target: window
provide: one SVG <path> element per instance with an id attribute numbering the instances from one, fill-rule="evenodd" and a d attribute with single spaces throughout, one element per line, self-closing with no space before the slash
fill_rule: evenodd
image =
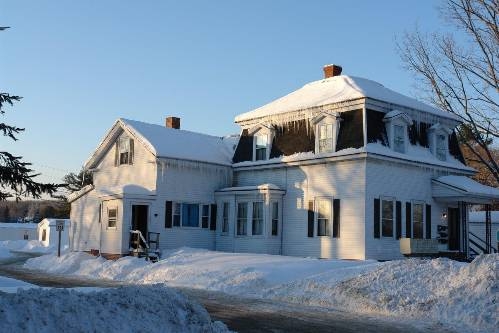
<path id="1" fill-rule="evenodd" d="M 247 235 L 247 221 L 248 207 L 248 203 L 244 202 L 246 203 L 238 203 L 237 216 L 237 235 Z"/>
<path id="2" fill-rule="evenodd" d="M 413 238 L 422 239 L 423 237 L 424 222 L 423 217 L 423 211 L 424 205 L 421 203 L 413 203 Z"/>
<path id="3" fill-rule="evenodd" d="M 187 227 L 199 227 L 199 205 L 197 204 L 182 204 L 182 226 Z"/>
<path id="4" fill-rule="evenodd" d="M 222 233 L 228 233 L 229 229 L 229 202 L 224 202 L 223 204 L 223 208 L 222 227 Z"/>
<path id="5" fill-rule="evenodd" d="M 446 136 L 442 134 L 438 134 L 437 136 L 436 134 L 436 157 L 440 160 L 444 161 L 446 160 L 447 152 L 447 138 Z"/>
<path id="6" fill-rule="evenodd" d="M 119 165 L 128 164 L 129 164 L 130 154 L 130 140 L 127 136 L 123 135 L 119 138 L 118 148 L 119 152 L 118 161 L 119 161 Z"/>
<path id="7" fill-rule="evenodd" d="M 273 236 L 277 236 L 278 234 L 279 213 L 279 207 L 278 202 L 272 202 L 272 212 L 271 231 L 271 235 Z"/>
<path id="8" fill-rule="evenodd" d="M 394 213 L 394 209 L 393 200 L 381 200 L 381 233 L 382 237 L 393 237 L 393 229 Z"/>
<path id="9" fill-rule="evenodd" d="M 317 199 L 317 223 L 318 227 L 317 236 L 330 236 L 330 228 L 331 206 L 331 201 L 328 199 Z"/>
<path id="10" fill-rule="evenodd" d="M 42 237 L 41 241 L 46 241 L 47 236 L 46 229 L 43 229 L 42 232 Z"/>
<path id="11" fill-rule="evenodd" d="M 108 209 L 108 228 L 116 228 L 117 216 L 117 208 L 111 208 L 113 209 Z"/>
<path id="12" fill-rule="evenodd" d="M 262 235 L 263 233 L 263 202 L 254 202 L 253 205 L 252 226 L 252 235 Z"/>
<path id="13" fill-rule="evenodd" d="M 208 205 L 202 205 L 201 224 L 203 229 L 204 228 L 208 228 L 209 224 L 209 216 L 210 206 Z"/>
<path id="14" fill-rule="evenodd" d="M 267 135 L 259 135 L 255 136 L 255 160 L 265 160 L 267 159 L 267 155 L 268 137 Z"/>
<path id="15" fill-rule="evenodd" d="M 179 203 L 174 203 L 173 206 L 173 226 L 180 227 L 181 215 L 181 204 Z"/>
<path id="16" fill-rule="evenodd" d="M 393 147 L 394 151 L 402 153 L 405 153 L 405 126 L 398 125 L 394 125 L 393 128 L 394 133 L 393 138 Z"/>
<path id="17" fill-rule="evenodd" d="M 324 125 L 319 125 L 319 132 L 318 130 L 319 136 L 318 142 L 319 144 L 319 153 L 328 152 L 332 152 L 333 150 L 333 124 L 322 124 Z"/>

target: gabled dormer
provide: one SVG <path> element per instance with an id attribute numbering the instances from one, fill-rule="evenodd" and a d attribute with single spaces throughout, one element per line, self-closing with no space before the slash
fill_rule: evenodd
<path id="1" fill-rule="evenodd" d="M 436 123 L 429 128 L 428 133 L 428 140 L 430 149 L 433 155 L 438 159 L 442 161 L 446 161 L 449 153 L 449 136 L 453 131 L 449 128 L 440 124 L 441 123 Z"/>
<path id="2" fill-rule="evenodd" d="M 334 112 L 324 112 L 313 118 L 311 122 L 314 126 L 316 135 L 315 136 L 315 152 L 319 154 L 322 153 L 330 153 L 336 151 L 337 141 L 340 123 L 341 118 L 338 113 Z"/>
<path id="3" fill-rule="evenodd" d="M 269 125 L 265 124 L 260 124 L 248 130 L 248 134 L 253 137 L 253 144 L 252 151 L 253 161 L 266 160 L 270 159 L 271 145 L 274 137 L 275 131 L 273 127 Z"/>
<path id="4" fill-rule="evenodd" d="M 406 153 L 409 142 L 408 133 L 408 127 L 412 124 L 412 120 L 410 116 L 402 111 L 394 110 L 389 112 L 384 116 L 383 121 L 385 124 L 386 131 L 388 138 L 389 147 L 393 150 L 400 153 Z"/>

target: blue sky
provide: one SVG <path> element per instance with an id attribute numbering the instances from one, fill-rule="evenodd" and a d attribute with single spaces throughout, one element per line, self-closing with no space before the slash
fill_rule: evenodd
<path id="1" fill-rule="evenodd" d="M 342 65 L 344 74 L 369 78 L 409 96 L 417 95 L 413 88 L 414 78 L 404 69 L 396 51 L 395 39 L 418 26 L 424 30 L 439 30 L 438 1 L 423 0 L 415 1 L 388 0 L 382 1 L 266 1 L 262 0 L 242 1 L 13 1 L 0 0 L 0 25 L 13 27 L 0 33 L 0 90 L 25 97 L 13 108 L 6 108 L 7 113 L 1 121 L 27 128 L 16 143 L 0 137 L 0 148 L 22 155 L 44 174 L 43 181 L 58 182 L 65 173 L 78 170 L 116 119 L 121 117 L 162 124 L 167 115 L 182 117 L 182 128 L 220 136 L 240 131 L 233 121 L 236 115 L 253 109 L 322 77 L 322 66 L 329 63 Z"/>

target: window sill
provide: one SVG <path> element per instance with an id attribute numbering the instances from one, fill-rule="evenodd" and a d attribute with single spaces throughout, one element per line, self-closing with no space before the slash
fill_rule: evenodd
<path id="1" fill-rule="evenodd" d="M 117 227 L 106 227 L 106 230 L 110 230 L 115 231 L 117 230 Z"/>

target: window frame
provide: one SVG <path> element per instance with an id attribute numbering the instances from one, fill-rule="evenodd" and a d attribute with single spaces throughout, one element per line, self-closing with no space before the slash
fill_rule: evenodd
<path id="1" fill-rule="evenodd" d="M 316 229 L 315 233 L 317 237 L 325 237 L 332 238 L 332 225 L 333 209 L 332 205 L 333 199 L 332 197 L 316 197 L 314 201 L 314 213 L 315 215 L 314 220 L 316 228 L 314 229 Z M 320 209 L 319 202 L 321 201 L 325 201 L 329 203 L 329 215 L 327 218 L 327 222 L 326 226 L 327 226 L 325 235 L 320 235 L 319 232 L 320 229 L 319 220 L 325 219 L 319 217 L 320 213 Z"/>
<path id="2" fill-rule="evenodd" d="M 394 123 L 392 128 L 393 132 L 393 150 L 396 152 L 404 154 L 406 153 L 406 138 L 407 136 L 405 132 L 407 131 L 407 126 L 402 125 L 397 123 Z M 402 136 L 398 135 L 397 130 L 398 129 L 400 129 Z"/>
<path id="3" fill-rule="evenodd" d="M 211 209 L 210 204 L 200 204 L 199 211 L 200 225 L 202 229 L 209 229 L 210 225 Z M 207 208 L 207 215 L 203 215 L 205 214 L 205 208 Z M 205 224 L 205 220 L 206 222 L 206 227 Z"/>
<path id="4" fill-rule="evenodd" d="M 130 155 L 131 151 L 130 142 L 131 139 L 126 135 L 125 136 L 124 134 L 119 137 L 118 142 L 118 166 L 124 165 L 128 165 L 130 161 L 131 156 Z M 124 162 L 122 159 L 122 155 L 123 155 L 126 154 L 126 159 Z M 123 145 L 126 145 L 126 149 L 124 149 Z"/>
<path id="5" fill-rule="evenodd" d="M 315 141 L 315 150 L 316 154 L 323 154 L 332 153 L 336 151 L 337 141 L 339 130 L 340 119 L 338 115 L 333 115 L 330 114 L 326 115 L 321 115 L 311 122 L 315 123 L 315 133 L 317 133 Z M 328 133 L 327 127 L 331 125 L 331 137 L 326 137 L 326 139 L 322 139 L 321 132 L 321 128 L 326 127 L 326 133 Z M 321 142 L 325 140 L 330 140 L 330 150 L 325 150 L 321 149 Z"/>
<path id="6" fill-rule="evenodd" d="M 200 214 L 199 209 L 200 211 L 200 205 L 197 203 L 181 203 L 181 227 L 184 228 L 194 229 L 201 228 L 200 221 Z M 184 225 L 184 206 L 191 206 L 191 207 L 195 206 L 197 207 L 198 215 L 197 219 L 194 219 L 197 221 L 197 225 L 196 226 L 188 225 Z"/>
<path id="7" fill-rule="evenodd" d="M 235 237 L 245 237 L 249 236 L 248 233 L 248 228 L 249 208 L 249 201 L 238 201 L 236 207 L 236 218 L 235 233 Z M 240 217 L 239 213 L 241 205 L 245 205 L 246 211 L 246 213 L 244 217 Z M 240 235 L 239 230 L 239 224 L 240 220 L 244 222 L 244 227 L 245 233 Z"/>
<path id="8" fill-rule="evenodd" d="M 112 206 L 114 207 L 107 207 L 107 225 L 106 229 L 109 230 L 115 230 L 117 229 L 118 213 L 118 207 L 116 206 Z M 114 225 L 110 225 L 111 219 L 110 215 L 110 211 L 115 211 L 114 221 Z"/>
<path id="9" fill-rule="evenodd" d="M 386 114 L 383 120 L 387 134 L 388 138 L 388 143 L 391 150 L 398 153 L 403 154 L 407 153 L 410 142 L 409 140 L 408 127 L 412 125 L 413 122 L 411 117 L 406 113 L 399 110 L 394 109 Z M 399 126 L 402 128 L 403 136 L 403 141 L 402 145 L 403 149 L 403 152 L 395 148 L 401 145 L 395 145 L 395 128 Z"/>
<path id="10" fill-rule="evenodd" d="M 221 234 L 226 235 L 229 233 L 230 225 L 229 227 L 230 213 L 230 202 L 223 202 L 222 205 L 222 219 Z"/>
<path id="11" fill-rule="evenodd" d="M 279 207 L 280 209 L 279 201 L 275 200 L 270 202 L 270 211 L 271 209 L 270 216 L 270 221 L 271 219 L 270 227 L 270 235 L 273 237 L 278 237 L 279 235 L 280 214 Z M 277 217 L 274 217 L 274 213 L 277 213 Z M 275 234 L 274 231 L 274 221 L 275 223 Z"/>
<path id="12" fill-rule="evenodd" d="M 417 200 L 412 200 L 411 203 L 411 238 L 414 239 L 424 239 L 425 237 L 425 229 L 426 225 L 425 216 L 425 201 Z M 415 213 L 416 211 L 415 206 L 420 204 L 421 208 L 421 237 L 416 238 L 415 235 Z"/>
<path id="13" fill-rule="evenodd" d="M 380 197 L 380 210 L 379 214 L 380 218 L 380 238 L 394 239 L 395 235 L 395 213 L 396 215 L 395 209 L 395 205 L 396 199 L 393 197 L 382 197 L 384 196 Z M 390 220 L 384 218 L 383 202 L 391 202 L 391 210 L 392 214 L 391 219 L 391 235 L 386 237 L 383 233 L 384 229 L 383 225 L 385 220 Z"/>
<path id="14" fill-rule="evenodd" d="M 183 227 L 182 226 L 182 203 L 178 202 L 172 202 L 172 227 L 179 228 Z M 176 218 L 178 215 L 178 224 L 176 224 Z M 178 214 L 176 214 L 176 209 L 178 206 Z"/>
<path id="15" fill-rule="evenodd" d="M 264 201 L 253 201 L 251 207 L 252 205 L 251 224 L 251 236 L 262 236 L 264 235 L 265 223 L 265 211 L 264 207 L 265 205 Z M 255 207 L 257 207 L 257 205 L 262 207 L 261 208 L 261 217 L 260 215 L 257 220 L 255 217 Z M 260 222 L 260 230 L 259 228 L 260 233 L 254 233 L 255 229 L 255 220 L 261 221 Z"/>
<path id="16" fill-rule="evenodd" d="M 443 132 L 438 132 L 436 133 L 435 134 L 435 155 L 438 159 L 442 161 L 446 161 L 447 160 L 448 150 L 448 136 L 442 133 Z M 440 147 L 439 143 L 442 142 L 444 144 Z M 440 137 L 442 137 L 443 141 L 439 140 Z"/>

